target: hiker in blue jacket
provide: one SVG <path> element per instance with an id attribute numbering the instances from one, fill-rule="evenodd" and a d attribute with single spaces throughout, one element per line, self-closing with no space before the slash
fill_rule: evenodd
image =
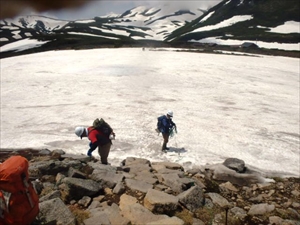
<path id="1" fill-rule="evenodd" d="M 176 132 L 177 132 L 176 124 L 172 121 L 173 113 L 172 111 L 168 111 L 167 114 L 162 116 L 158 118 L 158 124 L 157 131 L 162 133 L 163 139 L 162 151 L 170 150 L 169 149 L 167 146 L 168 140 L 169 142 L 170 131 L 172 131 L 174 127 Z"/>

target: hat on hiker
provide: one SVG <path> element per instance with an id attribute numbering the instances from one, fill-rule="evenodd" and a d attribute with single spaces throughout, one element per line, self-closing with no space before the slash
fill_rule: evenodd
<path id="1" fill-rule="evenodd" d="M 82 139 L 82 134 L 84 133 L 85 129 L 84 127 L 76 127 L 75 130 L 75 134 Z"/>
<path id="2" fill-rule="evenodd" d="M 173 117 L 173 112 L 172 111 L 168 111 L 167 114 L 168 116 Z"/>

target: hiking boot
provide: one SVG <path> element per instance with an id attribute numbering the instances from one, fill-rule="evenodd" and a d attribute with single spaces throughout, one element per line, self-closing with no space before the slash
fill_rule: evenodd
<path id="1" fill-rule="evenodd" d="M 163 144 L 162 149 L 162 151 L 166 151 L 169 150 L 169 149 L 166 144 Z"/>
<path id="2" fill-rule="evenodd" d="M 166 148 L 162 149 L 162 152 L 166 153 L 170 151 L 167 151 L 170 149 L 168 147 L 164 147 Z"/>
<path id="3" fill-rule="evenodd" d="M 166 144 L 163 144 L 162 146 L 162 150 L 163 152 L 166 148 Z"/>

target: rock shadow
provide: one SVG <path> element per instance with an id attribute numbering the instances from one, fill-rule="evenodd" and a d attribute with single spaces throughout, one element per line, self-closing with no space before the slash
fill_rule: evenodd
<path id="1" fill-rule="evenodd" d="M 179 154 L 187 152 L 188 151 L 184 148 L 170 147 L 168 148 L 170 149 L 165 151 L 168 153 L 175 153 Z"/>

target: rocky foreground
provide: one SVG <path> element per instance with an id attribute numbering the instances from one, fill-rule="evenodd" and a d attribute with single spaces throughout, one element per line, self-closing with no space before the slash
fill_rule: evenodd
<path id="1" fill-rule="evenodd" d="M 16 154 L 26 157 L 30 163 L 29 173 L 33 184 L 40 198 L 40 213 L 32 225 L 103 225 L 129 225 L 133 224 L 142 225 L 224 225 L 252 224 L 289 225 L 300 225 L 300 178 L 278 178 L 267 179 L 261 176 L 259 172 L 248 169 L 242 160 L 233 158 L 227 159 L 218 165 L 211 166 L 185 171 L 180 164 L 167 162 L 151 162 L 146 159 L 129 157 L 123 160 L 122 164 L 118 167 L 100 164 L 99 160 L 82 155 L 72 155 L 66 154 L 61 150 L 52 151 L 44 150 L 24 149 L 20 150 L 0 150 L 1 162 L 11 155 Z"/>

